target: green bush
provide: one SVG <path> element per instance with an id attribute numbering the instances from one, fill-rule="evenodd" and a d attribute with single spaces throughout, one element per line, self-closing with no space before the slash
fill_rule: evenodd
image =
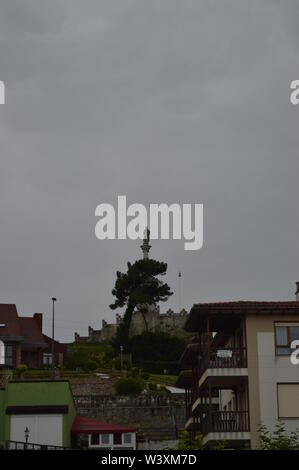
<path id="1" fill-rule="evenodd" d="M 195 438 L 193 441 L 186 430 L 184 430 L 180 438 L 177 446 L 177 450 L 202 450 L 203 446 L 203 437 L 200 433 L 196 434 Z"/>
<path id="2" fill-rule="evenodd" d="M 20 376 L 25 373 L 28 369 L 27 365 L 23 364 L 19 364 L 17 367 L 16 372 L 17 370 L 17 375 Z"/>
<path id="3" fill-rule="evenodd" d="M 260 425 L 258 429 L 260 444 L 260 450 L 299 450 L 299 430 L 293 431 L 288 433 L 285 428 L 285 424 L 281 422 L 278 422 L 275 427 L 274 431 L 270 432 L 265 425 Z"/>
<path id="4" fill-rule="evenodd" d="M 169 362 L 179 361 L 180 358 L 186 346 L 185 340 L 179 338 L 163 332 L 145 332 L 140 335 L 135 336 L 130 339 L 129 345 L 129 349 L 132 353 L 135 364 L 141 364 L 145 361 L 165 361 Z"/>
<path id="5" fill-rule="evenodd" d="M 133 394 L 138 394 L 142 392 L 144 388 L 144 384 L 142 380 L 131 377 L 128 378 L 120 379 L 116 382 L 115 386 L 117 395 L 118 394 L 130 395 Z"/>
<path id="6" fill-rule="evenodd" d="M 152 391 L 157 391 L 157 384 L 152 382 L 150 382 L 149 385 L 149 390 Z"/>
<path id="7" fill-rule="evenodd" d="M 111 346 L 99 343 L 74 343 L 72 346 L 72 354 L 68 358 L 66 362 L 66 369 L 77 370 L 79 369 L 84 370 L 88 370 L 88 364 L 89 360 L 95 361 L 97 363 L 97 367 L 101 367 L 104 368 L 110 366 L 111 368 L 111 363 L 113 352 Z"/>

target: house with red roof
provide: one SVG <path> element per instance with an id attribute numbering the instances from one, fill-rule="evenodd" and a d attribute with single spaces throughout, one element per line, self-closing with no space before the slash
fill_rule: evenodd
<path id="1" fill-rule="evenodd" d="M 17 309 L 15 304 L 0 304 L 0 367 L 16 368 L 20 364 L 25 364 L 30 368 L 40 368 L 44 365 L 49 365 L 52 363 L 51 344 L 51 338 L 43 334 L 42 330 L 43 326 L 43 313 L 36 313 L 31 317 L 22 317 L 18 315 Z M 56 364 L 62 365 L 64 356 L 66 352 L 66 347 L 55 341 L 54 345 L 55 361 Z"/>
<path id="2" fill-rule="evenodd" d="M 95 419 L 80 416 L 76 416 L 71 428 L 71 432 L 73 447 L 78 447 L 78 437 L 85 440 L 90 449 L 107 450 L 136 450 L 136 427 L 128 425 L 121 425 L 109 423 L 105 423 Z"/>
<path id="3" fill-rule="evenodd" d="M 65 380 L 13 380 L 11 371 L 0 371 L 0 448 L 11 449 L 56 449 L 69 448 L 76 449 L 81 448 L 119 450 L 136 450 L 136 428 L 132 425 L 106 423 L 98 420 L 77 415 L 75 402 L 69 382 Z"/>

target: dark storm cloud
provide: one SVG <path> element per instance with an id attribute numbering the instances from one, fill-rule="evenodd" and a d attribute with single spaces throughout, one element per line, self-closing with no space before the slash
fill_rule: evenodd
<path id="1" fill-rule="evenodd" d="M 224 299 L 291 298 L 298 274 L 298 108 L 289 103 L 289 85 L 299 74 L 297 17 L 299 8 L 297 1 L 210 1 L 146 0 L 65 1 L 11 0 L 0 7 L 0 78 L 6 82 L 7 104 L 0 108 L 0 135 L 1 143 L 0 182 L 1 258 L 0 281 L 1 302 L 16 302 L 21 312 L 45 311 L 47 323 L 50 318 L 49 297 L 57 295 L 59 338 L 72 340 L 73 331 L 86 332 L 88 323 L 97 327 L 101 318 L 114 319 L 108 308 L 116 269 L 124 269 L 126 261 L 140 256 L 139 242 L 99 242 L 94 235 L 96 205 L 102 202 L 116 203 L 117 195 L 126 194 L 129 202 L 196 202 L 204 204 L 204 248 L 198 252 L 184 252 L 182 242 L 153 242 L 152 256 L 166 260 L 169 265 L 168 283 L 176 290 L 178 268 L 183 272 L 183 302 L 188 309 L 193 302 Z M 168 305 L 175 308 L 178 300 L 175 296 Z"/>

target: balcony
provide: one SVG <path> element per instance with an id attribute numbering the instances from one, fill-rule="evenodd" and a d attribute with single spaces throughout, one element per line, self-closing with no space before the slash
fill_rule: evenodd
<path id="1" fill-rule="evenodd" d="M 246 443 L 250 441 L 249 411 L 211 411 L 201 418 L 199 425 L 199 429 L 203 436 L 203 442 L 206 447 L 220 440 L 225 441 L 228 448 L 232 446 L 233 448 L 238 447 L 243 447 Z"/>
<path id="2" fill-rule="evenodd" d="M 238 379 L 248 375 L 247 368 L 247 353 L 246 348 L 212 348 L 208 350 L 205 356 L 200 359 L 198 368 L 199 380 L 199 385 L 200 387 L 207 377 L 214 377 L 214 386 L 219 388 L 232 387 L 237 384 Z"/>
<path id="3" fill-rule="evenodd" d="M 204 370 L 208 368 L 247 368 L 247 353 L 246 348 L 212 348 L 207 354 L 201 361 L 201 368 L 199 368 Z"/>
<path id="4" fill-rule="evenodd" d="M 210 432 L 224 433 L 243 432 L 249 432 L 249 415 L 248 411 L 213 411 L 206 414 L 205 418 L 202 418 L 200 426 L 201 432 L 205 435 Z"/>

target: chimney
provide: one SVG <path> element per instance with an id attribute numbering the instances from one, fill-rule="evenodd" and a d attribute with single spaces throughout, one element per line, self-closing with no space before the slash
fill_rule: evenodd
<path id="1" fill-rule="evenodd" d="M 299 282 L 296 282 L 296 291 L 295 293 L 296 297 L 296 301 L 299 301 Z"/>
<path id="2" fill-rule="evenodd" d="M 43 314 L 41 313 L 35 313 L 33 316 L 33 317 L 37 323 L 39 327 L 39 328 L 42 332 L 43 322 Z"/>

